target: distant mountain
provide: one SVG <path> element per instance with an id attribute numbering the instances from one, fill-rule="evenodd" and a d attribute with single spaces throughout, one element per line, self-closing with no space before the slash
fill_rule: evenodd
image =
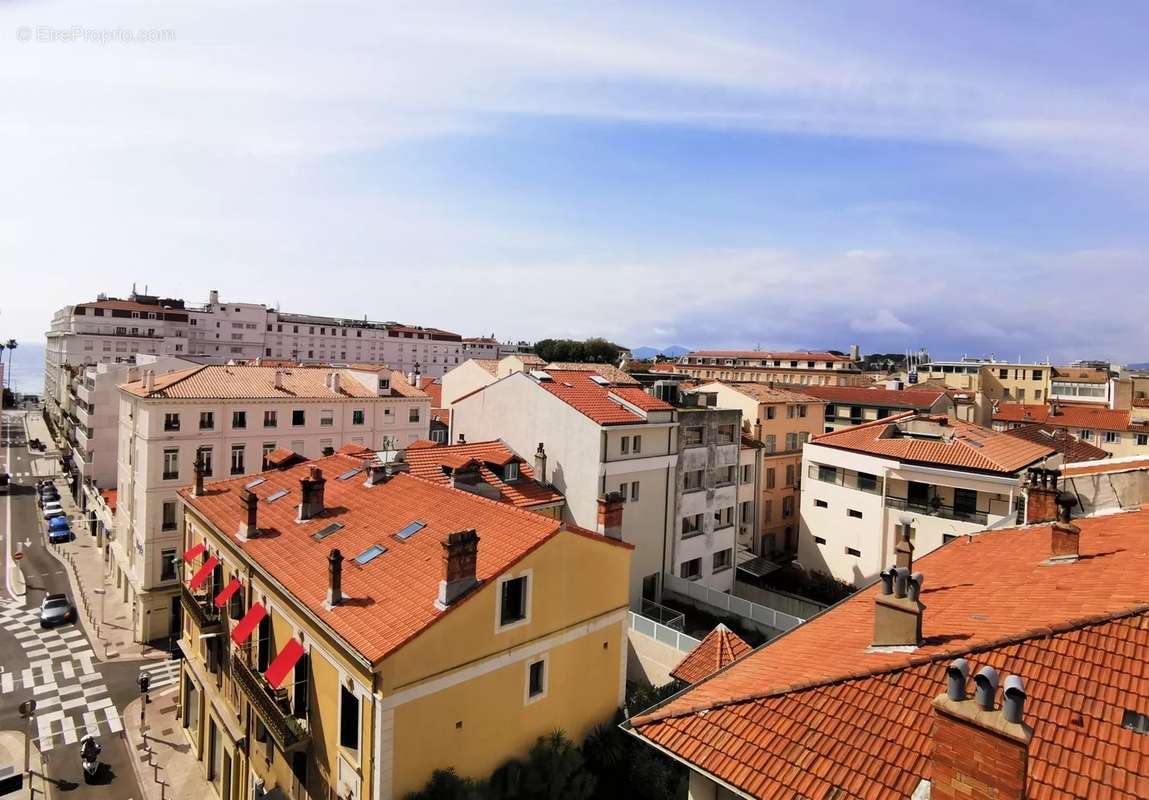
<path id="1" fill-rule="evenodd" d="M 1126 365 L 1129 369 L 1140 370 L 1149 370 L 1149 362 L 1141 362 Z"/>
<path id="2" fill-rule="evenodd" d="M 642 360 L 650 359 L 660 355 L 668 357 L 679 357 L 689 352 L 689 349 L 681 346 L 673 346 L 661 349 L 647 346 L 632 349 L 632 353 L 635 359 Z"/>

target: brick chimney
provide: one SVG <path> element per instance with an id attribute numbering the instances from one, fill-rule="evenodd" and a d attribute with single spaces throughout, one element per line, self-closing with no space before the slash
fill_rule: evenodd
<path id="1" fill-rule="evenodd" d="M 610 492 L 598 499 L 597 530 L 607 538 L 622 541 L 622 522 L 624 505 L 622 495 L 617 492 Z"/>
<path id="2" fill-rule="evenodd" d="M 1003 706 L 999 712 L 994 709 L 999 674 L 991 667 L 982 667 L 975 678 L 976 690 L 975 699 L 967 699 L 966 690 L 969 666 L 965 659 L 954 659 L 947 669 L 947 690 L 933 701 L 934 712 L 930 797 L 934 800 L 1022 800 L 1026 795 L 1028 748 L 1034 730 L 1023 722 L 1025 694 L 1024 685 L 1019 676 L 1010 676 L 1004 681 Z"/>
<path id="3" fill-rule="evenodd" d="M 1025 488 L 1026 503 L 1025 524 L 1037 524 L 1051 522 L 1058 518 L 1056 500 L 1059 492 L 1057 482 L 1060 475 L 1060 470 L 1049 470 L 1041 468 L 1032 468 L 1027 470 Z"/>
<path id="4" fill-rule="evenodd" d="M 202 496 L 204 492 L 204 471 L 203 456 L 201 452 L 197 452 L 193 467 L 194 480 L 193 491 L 193 496 L 198 497 Z"/>
<path id="5" fill-rule="evenodd" d="M 449 533 L 441 542 L 443 550 L 443 578 L 440 582 L 436 608 L 444 609 L 453 604 L 479 583 L 476 576 L 478 543 L 480 539 L 474 529 Z"/>
<path id="6" fill-rule="evenodd" d="M 329 569 L 329 590 L 325 604 L 326 609 L 330 609 L 341 604 L 344 598 L 342 591 L 342 566 L 343 558 L 340 549 L 333 549 L 328 555 Z"/>
<path id="7" fill-rule="evenodd" d="M 547 455 L 544 448 L 544 443 L 540 442 L 534 456 L 534 463 L 535 481 L 542 486 L 547 486 Z"/>
<path id="8" fill-rule="evenodd" d="M 237 537 L 241 542 L 258 536 L 257 520 L 258 516 L 258 497 L 252 492 L 245 488 L 240 491 L 239 500 L 243 513 L 243 518 L 238 527 Z"/>
<path id="9" fill-rule="evenodd" d="M 298 521 L 302 522 L 318 516 L 324 511 L 324 497 L 325 481 L 321 470 L 317 465 L 312 465 L 309 470 L 309 477 L 300 479 L 301 491 L 301 498 Z"/>
<path id="10" fill-rule="evenodd" d="M 1051 525 L 1051 544 L 1050 557 L 1046 563 L 1053 564 L 1075 562 L 1079 556 L 1079 548 L 1080 528 L 1071 522 L 1071 511 L 1077 502 L 1076 498 L 1066 493 L 1061 493 L 1056 500 L 1059 510 L 1058 519 Z"/>
<path id="11" fill-rule="evenodd" d="M 882 585 L 880 594 L 875 597 L 875 603 L 873 647 L 919 647 L 922 640 L 921 628 L 924 607 L 919 598 L 923 579 L 921 572 L 911 575 L 908 568 L 893 567 L 880 574 Z"/>
<path id="12" fill-rule="evenodd" d="M 895 546 L 895 567 L 902 568 L 912 572 L 914 544 L 910 541 L 910 536 L 913 520 L 907 517 L 899 519 L 900 525 L 897 544 Z"/>

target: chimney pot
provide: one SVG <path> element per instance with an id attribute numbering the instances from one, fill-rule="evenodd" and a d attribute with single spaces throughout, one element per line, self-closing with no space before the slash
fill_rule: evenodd
<path id="1" fill-rule="evenodd" d="M 538 447 L 534 456 L 534 462 L 535 480 L 541 486 L 547 485 L 547 476 L 546 472 L 547 464 L 547 455 L 545 451 L 543 442 L 539 442 Z"/>
<path id="2" fill-rule="evenodd" d="M 906 597 L 908 584 L 910 576 L 909 568 L 901 567 L 894 567 L 894 596 L 898 598 L 902 598 Z"/>
<path id="3" fill-rule="evenodd" d="M 144 370 L 143 376 L 144 390 L 146 394 L 151 394 L 154 390 L 154 385 L 155 371 L 150 369 L 148 370 Z"/>
<path id="4" fill-rule="evenodd" d="M 910 536 L 913 520 L 909 517 L 900 518 L 901 526 L 899 533 L 899 539 L 895 547 L 895 567 L 908 570 L 912 569 L 914 545 L 910 540 Z"/>
<path id="5" fill-rule="evenodd" d="M 1025 520 L 1027 524 L 1036 524 L 1054 521 L 1058 517 L 1057 502 L 1060 493 L 1057 486 L 1060 471 L 1034 468 L 1027 471 L 1026 502 Z"/>
<path id="6" fill-rule="evenodd" d="M 340 550 L 336 548 L 330 551 L 328 558 L 329 566 L 329 591 L 326 605 L 329 609 L 341 604 L 343 599 L 343 595 L 341 587 L 342 567 L 343 558 Z"/>
<path id="7" fill-rule="evenodd" d="M 364 486 L 374 486 L 384 482 L 387 474 L 387 470 L 385 465 L 378 461 L 372 461 L 366 466 L 367 476 Z"/>
<path id="8" fill-rule="evenodd" d="M 340 382 L 341 380 L 339 372 L 332 372 L 329 376 L 329 387 L 332 392 L 337 394 L 340 393 Z"/>
<path id="9" fill-rule="evenodd" d="M 309 469 L 309 478 L 300 478 L 301 498 L 298 521 L 305 521 L 320 515 L 324 509 L 324 500 L 325 480 L 319 466 L 312 464 Z"/>
<path id="10" fill-rule="evenodd" d="M 439 585 L 439 593 L 436 607 L 443 609 L 453 604 L 478 584 L 477 575 L 477 552 L 480 539 L 474 529 L 451 533 L 442 540 L 444 576 Z"/>
<path id="11" fill-rule="evenodd" d="M 924 580 L 924 575 L 920 572 L 916 572 L 912 576 L 909 582 L 907 593 L 908 599 L 914 602 L 918 601 L 922 585 Z"/>
<path id="12" fill-rule="evenodd" d="M 951 701 L 966 701 L 966 687 L 969 671 L 969 665 L 965 658 L 958 658 L 953 660 L 947 668 L 947 695 Z"/>
<path id="13" fill-rule="evenodd" d="M 893 594 L 894 570 L 891 568 L 881 572 L 880 577 L 882 581 L 882 594 L 888 596 Z"/>
<path id="14" fill-rule="evenodd" d="M 1017 724 L 1023 723 L 1024 703 L 1026 695 L 1022 678 L 1016 675 L 1009 675 L 1004 682 L 1002 712 L 1006 721 Z"/>
<path id="15" fill-rule="evenodd" d="M 985 711 L 994 711 L 995 696 L 999 680 L 998 672 L 992 667 L 984 665 L 975 676 L 975 701 L 978 707 Z"/>
<path id="16" fill-rule="evenodd" d="M 274 388 L 279 389 L 283 389 L 283 370 L 279 369 L 276 369 L 274 375 Z"/>

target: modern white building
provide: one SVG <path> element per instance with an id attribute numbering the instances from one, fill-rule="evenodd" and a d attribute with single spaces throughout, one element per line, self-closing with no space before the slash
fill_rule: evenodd
<path id="1" fill-rule="evenodd" d="M 492 335 L 488 337 L 471 337 L 462 339 L 462 355 L 465 360 L 471 358 L 478 359 L 497 360 L 507 355 L 522 354 L 529 354 L 531 346 L 528 342 L 500 342 Z"/>
<path id="2" fill-rule="evenodd" d="M 143 642 L 168 635 L 179 604 L 176 563 L 182 535 L 177 490 L 195 482 L 194 465 L 201 462 L 205 480 L 252 474 L 266 469 L 285 449 L 313 459 L 349 443 L 377 450 L 396 450 L 427 436 L 430 417 L 430 397 L 409 385 L 398 371 L 210 365 L 158 375 L 143 369 L 139 379 L 119 387 L 119 417 L 117 521 L 112 550 L 115 561 L 115 587 L 132 606 L 134 634 Z"/>
<path id="3" fill-rule="evenodd" d="M 891 565 L 899 529 L 907 526 L 918 557 L 958 536 L 1016 524 L 1022 476 L 1029 467 L 1058 467 L 1063 456 L 1051 448 L 952 418 L 909 412 L 814 437 L 803 449 L 798 563 L 805 567 L 862 587 Z"/>
<path id="4" fill-rule="evenodd" d="M 549 370 L 510 373 L 456 400 L 450 405 L 452 441 L 461 435 L 468 441 L 500 439 L 522 457 L 528 457 L 543 443 L 547 455 L 546 474 L 540 476 L 566 497 L 565 519 L 583 527 L 597 528 L 600 500 L 609 492 L 619 492 L 625 499 L 622 523 L 623 540 L 637 547 L 631 562 L 630 603 L 639 608 L 642 598 L 657 600 L 660 596 L 663 572 L 672 569 L 670 539 L 675 530 L 674 513 L 678 451 L 678 422 L 675 408 L 632 386 L 618 387 L 595 371 Z"/>

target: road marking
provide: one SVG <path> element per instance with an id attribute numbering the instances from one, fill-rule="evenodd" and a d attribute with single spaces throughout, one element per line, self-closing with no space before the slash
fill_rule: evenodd
<path id="1" fill-rule="evenodd" d="M 0 692 L 7 694 L 11 693 L 14 689 L 14 682 L 12 673 L 4 672 L 0 677 Z"/>

